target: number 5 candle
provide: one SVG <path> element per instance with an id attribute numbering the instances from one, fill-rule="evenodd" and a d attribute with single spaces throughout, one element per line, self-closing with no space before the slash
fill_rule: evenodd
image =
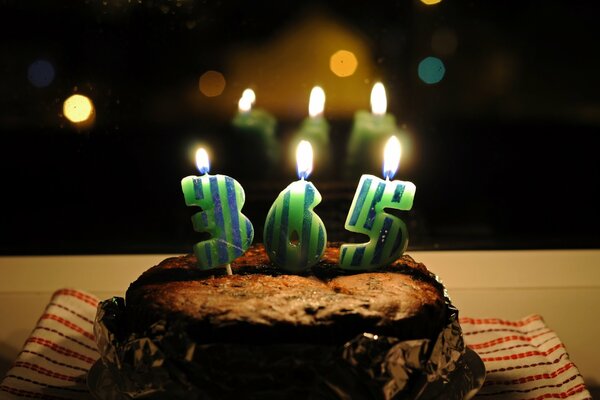
<path id="1" fill-rule="evenodd" d="M 225 266 L 231 275 L 230 263 L 245 252 L 252 243 L 254 232 L 253 227 L 249 219 L 240 212 L 245 200 L 245 194 L 241 185 L 231 177 L 223 175 L 210 175 L 208 156 L 205 149 L 201 148 L 196 152 L 196 161 L 198 169 L 203 176 L 189 176 L 182 179 L 181 184 L 187 206 L 199 206 L 203 210 L 193 215 L 192 220 L 194 230 L 198 232 L 207 232 L 211 235 L 211 239 L 199 242 L 194 247 L 194 252 L 198 260 L 198 267 L 202 269 L 211 269 L 220 266 Z"/>
<path id="2" fill-rule="evenodd" d="M 301 141 L 298 146 L 296 155 L 299 180 L 290 184 L 287 188 L 280 193 L 270 209 L 265 224 L 263 241 L 268 255 L 271 261 L 283 269 L 290 272 L 301 272 L 309 268 L 319 261 L 324 252 L 327 239 L 325 226 L 320 217 L 313 212 L 314 207 L 321 202 L 322 198 L 320 194 L 312 183 L 305 180 L 312 170 L 312 148 L 309 142 Z"/>
<path id="3" fill-rule="evenodd" d="M 345 223 L 345 228 L 351 232 L 362 233 L 369 236 L 369 242 L 361 244 L 345 244 L 340 247 L 340 264 L 341 268 L 352 270 L 371 270 L 389 264 L 399 257 L 406 249 L 408 242 L 408 235 L 405 223 L 400 219 L 385 212 L 384 208 L 391 208 L 401 210 L 411 210 L 416 188 L 412 182 L 406 182 L 397 180 L 391 181 L 398 167 L 400 156 L 400 143 L 396 137 L 392 136 L 385 145 L 383 173 L 385 180 L 372 175 L 362 175 Z"/>

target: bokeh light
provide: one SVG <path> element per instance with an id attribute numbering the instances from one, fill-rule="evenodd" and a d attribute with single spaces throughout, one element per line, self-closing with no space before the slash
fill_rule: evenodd
<path id="1" fill-rule="evenodd" d="M 225 78 L 222 73 L 213 70 L 209 70 L 202 74 L 199 80 L 199 89 L 201 93 L 208 97 L 215 97 L 221 95 L 225 88 L 226 84 Z"/>
<path id="2" fill-rule="evenodd" d="M 443 63 L 439 58 L 433 57 L 427 57 L 421 61 L 418 66 L 418 75 L 420 79 L 424 82 L 428 84 L 435 84 L 441 81 L 445 74 L 445 67 Z"/>
<path id="3" fill-rule="evenodd" d="M 46 60 L 41 59 L 35 61 L 29 65 L 28 70 L 28 79 L 32 85 L 38 88 L 42 88 L 46 87 L 50 85 L 54 79 L 55 75 L 55 71 L 53 66 L 50 62 Z"/>
<path id="4" fill-rule="evenodd" d="M 445 28 L 440 28 L 433 33 L 431 41 L 431 45 L 432 49 L 436 54 L 445 56 L 453 54 L 456 50 L 458 44 L 458 40 L 456 34 L 453 30 Z"/>
<path id="5" fill-rule="evenodd" d="M 433 5 L 437 4 L 441 2 L 441 0 L 421 0 L 422 3 L 426 5 Z"/>
<path id="6" fill-rule="evenodd" d="M 253 90 L 248 88 L 244 90 L 240 99 L 238 102 L 238 108 L 240 112 L 247 112 L 251 110 L 252 106 L 256 99 L 256 96 Z"/>
<path id="7" fill-rule="evenodd" d="M 65 100 L 63 107 L 63 113 L 65 117 L 74 123 L 82 123 L 88 121 L 92 115 L 94 108 L 92 101 L 87 97 L 83 95 L 78 94 L 74 94 Z"/>
<path id="8" fill-rule="evenodd" d="M 326 98 L 324 90 L 320 86 L 315 86 L 311 91 L 309 101 L 309 115 L 312 117 L 316 117 L 322 114 L 324 110 L 325 102 Z"/>
<path id="9" fill-rule="evenodd" d="M 332 72 L 336 75 L 340 77 L 347 77 L 353 75 L 357 69 L 358 63 L 357 59 L 354 53 L 350 51 L 344 50 L 339 50 L 330 57 L 330 68 Z"/>

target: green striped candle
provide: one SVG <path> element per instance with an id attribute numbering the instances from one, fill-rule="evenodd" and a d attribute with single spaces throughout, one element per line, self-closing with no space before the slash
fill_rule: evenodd
<path id="1" fill-rule="evenodd" d="M 252 224 L 248 218 L 240 212 L 245 200 L 245 194 L 241 185 L 231 177 L 223 175 L 208 175 L 209 168 L 208 157 L 204 149 L 199 149 L 196 155 L 197 164 L 202 176 L 189 176 L 182 179 L 181 184 L 187 206 L 197 206 L 203 210 L 191 216 L 194 230 L 198 232 L 206 232 L 212 235 L 210 239 L 196 243 L 194 249 L 199 269 L 210 269 L 222 266 L 227 266 L 230 273 L 228 264 L 244 253 L 250 246 L 253 240 L 254 232 Z"/>
<path id="2" fill-rule="evenodd" d="M 414 183 L 396 180 L 390 181 L 396 171 L 399 160 L 400 148 L 398 141 L 393 135 L 386 146 L 386 161 L 384 167 L 385 181 L 373 175 L 363 175 L 360 180 L 344 226 L 349 231 L 369 236 L 369 242 L 360 244 L 345 244 L 340 247 L 340 267 L 349 270 L 372 270 L 390 264 L 400 256 L 406 249 L 408 242 L 408 233 L 405 223 L 399 218 L 384 211 L 385 208 L 403 210 L 411 210 L 416 189 Z"/>
<path id="3" fill-rule="evenodd" d="M 305 180 L 311 172 L 312 166 L 312 148 L 307 141 L 301 141 L 297 149 L 298 170 L 299 180 L 290 184 L 286 189 L 281 192 L 269 210 L 265 224 L 263 241 L 268 255 L 272 262 L 287 272 L 299 273 L 308 269 L 319 261 L 324 252 L 327 240 L 325 225 L 318 215 L 313 211 L 314 207 L 320 203 L 323 198 L 312 183 Z"/>

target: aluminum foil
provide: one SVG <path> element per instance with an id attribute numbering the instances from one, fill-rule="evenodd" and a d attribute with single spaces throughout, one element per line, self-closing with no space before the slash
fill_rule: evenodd
<path id="1" fill-rule="evenodd" d="M 127 327 L 124 301 L 121 297 L 100 302 L 94 328 L 102 361 L 112 376 L 120 392 L 132 399 L 301 399 L 359 400 L 364 399 L 462 399 L 473 386 L 468 377 L 452 378 L 458 370 L 464 371 L 465 348 L 456 310 L 447 298 L 448 322 L 435 340 L 423 339 L 402 341 L 397 338 L 364 333 L 341 346 L 304 344 L 276 344 L 258 345 L 227 343 L 202 344 L 193 342 L 181 324 L 158 322 L 141 336 L 123 331 Z"/>

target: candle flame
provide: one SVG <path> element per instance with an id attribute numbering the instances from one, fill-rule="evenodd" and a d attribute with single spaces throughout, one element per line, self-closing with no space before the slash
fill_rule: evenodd
<path id="1" fill-rule="evenodd" d="M 244 90 L 240 99 L 238 103 L 238 107 L 240 112 L 247 112 L 251 110 L 252 106 L 256 99 L 256 97 L 255 93 L 251 88 L 250 90 L 249 88 Z"/>
<path id="2" fill-rule="evenodd" d="M 372 113 L 376 115 L 384 115 L 387 110 L 387 99 L 384 85 L 380 81 L 374 84 L 371 92 L 371 96 L 370 100 Z"/>
<path id="3" fill-rule="evenodd" d="M 321 87 L 315 86 L 311 91 L 310 95 L 309 106 L 309 115 L 312 117 L 316 117 L 322 114 L 324 110 L 325 100 L 325 93 Z"/>
<path id="4" fill-rule="evenodd" d="M 199 148 L 196 152 L 196 164 L 200 174 L 204 175 L 204 174 L 208 173 L 210 169 L 208 153 L 207 152 L 204 148 Z"/>
<path id="5" fill-rule="evenodd" d="M 384 152 L 384 156 L 383 175 L 386 180 L 393 178 L 398 168 L 400 160 L 401 154 L 401 148 L 400 143 L 396 136 L 391 136 L 388 140 L 385 146 Z"/>
<path id="6" fill-rule="evenodd" d="M 309 176 L 312 171 L 313 157 L 313 150 L 311 145 L 308 141 L 302 140 L 298 145 L 296 150 L 297 168 L 298 175 L 300 179 L 305 179 Z"/>

